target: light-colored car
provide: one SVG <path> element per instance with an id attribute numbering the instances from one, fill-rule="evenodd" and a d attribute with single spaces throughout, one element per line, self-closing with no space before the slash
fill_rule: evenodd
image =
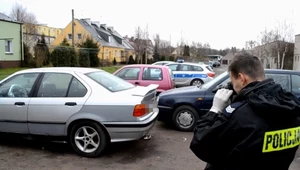
<path id="1" fill-rule="evenodd" d="M 209 70 L 205 67 L 202 65 L 201 65 L 194 63 L 190 63 L 187 62 L 183 63 L 173 63 L 165 65 L 168 66 L 173 72 L 174 76 L 175 84 L 177 87 L 188 86 L 197 86 L 205 83 L 208 82 L 214 78 L 215 74 L 214 72 Z"/>
<path id="2" fill-rule="evenodd" d="M 172 63 L 177 63 L 173 61 L 159 61 L 152 64 L 153 65 L 164 65 Z"/>
<path id="3" fill-rule="evenodd" d="M 205 62 L 200 62 L 197 64 L 202 65 L 208 69 L 210 71 L 214 72 L 212 66 L 204 63 Z"/>
<path id="4" fill-rule="evenodd" d="M 151 130 L 155 123 L 158 113 L 156 96 L 156 92 L 158 85 L 150 85 L 146 87 L 136 86 L 118 77 L 104 71 L 98 69 L 86 68 L 77 68 L 58 67 L 54 68 L 45 68 L 29 69 L 17 72 L 6 78 L 0 82 L 0 132 L 16 133 L 28 135 L 32 136 L 36 135 L 57 136 L 66 137 L 78 155 L 89 157 L 95 157 L 103 153 L 110 142 L 119 142 L 124 141 L 137 140 L 145 136 Z"/>

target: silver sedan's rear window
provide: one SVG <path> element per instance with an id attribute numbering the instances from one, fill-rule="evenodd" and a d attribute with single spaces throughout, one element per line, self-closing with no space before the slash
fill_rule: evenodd
<path id="1" fill-rule="evenodd" d="M 86 73 L 85 75 L 99 84 L 109 90 L 113 92 L 116 92 L 125 90 L 130 89 L 135 87 L 134 85 L 116 76 L 111 74 L 104 71 L 95 71 L 97 72 Z"/>

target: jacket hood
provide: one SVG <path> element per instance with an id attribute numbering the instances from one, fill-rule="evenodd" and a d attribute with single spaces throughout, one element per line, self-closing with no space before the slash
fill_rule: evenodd
<path id="1" fill-rule="evenodd" d="M 283 90 L 280 84 L 275 83 L 273 79 L 267 79 L 260 82 L 255 82 L 251 83 L 244 88 L 237 96 L 235 100 L 242 99 L 246 100 L 250 104 L 253 111 L 266 119 L 276 121 L 288 120 L 293 119 L 300 117 L 300 100 L 294 95 L 290 92 Z"/>

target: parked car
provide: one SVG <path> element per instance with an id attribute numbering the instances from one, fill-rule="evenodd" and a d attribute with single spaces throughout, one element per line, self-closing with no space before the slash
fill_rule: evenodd
<path id="1" fill-rule="evenodd" d="M 183 63 L 184 61 L 184 59 L 178 59 L 177 62 L 179 63 Z"/>
<path id="2" fill-rule="evenodd" d="M 78 155 L 89 157 L 95 157 L 101 154 L 106 149 L 110 142 L 117 142 L 135 140 L 139 139 L 146 135 L 152 128 L 156 120 L 158 113 L 156 94 L 157 85 L 152 85 L 145 87 L 135 86 L 109 73 L 98 69 L 86 68 L 73 68 L 56 67 L 54 68 L 43 68 L 29 69 L 17 72 L 11 75 L 0 82 L 0 132 L 16 133 L 33 136 L 38 135 L 53 136 L 60 137 L 69 142 Z"/>
<path id="3" fill-rule="evenodd" d="M 159 115 L 158 120 L 174 125 L 177 130 L 184 131 L 190 131 L 194 129 L 196 122 L 200 116 L 208 112 L 212 105 L 213 100 L 216 90 L 217 89 L 227 84 L 230 80 L 228 72 L 224 72 L 206 84 L 200 87 L 185 87 L 167 91 L 160 94 L 159 97 L 158 107 L 159 109 Z M 272 70 L 266 69 L 265 72 L 267 78 L 273 78 L 275 82 L 279 83 L 286 90 L 292 92 L 297 95 L 300 100 L 300 72 L 293 71 L 287 70 Z"/>
<path id="4" fill-rule="evenodd" d="M 220 61 L 216 60 L 210 60 L 209 62 L 211 66 L 212 64 L 212 67 L 216 67 L 220 66 Z"/>
<path id="5" fill-rule="evenodd" d="M 166 90 L 169 90 L 174 88 L 175 86 L 174 77 L 172 72 L 171 69 L 165 66 L 156 65 L 136 64 L 134 65 L 128 65 L 124 66 L 115 72 L 114 75 L 115 75 L 135 85 L 143 86 L 147 86 L 151 84 L 158 84 L 157 93 L 158 94 Z"/>
<path id="6" fill-rule="evenodd" d="M 199 65 L 199 64 L 184 62 L 186 63 L 173 63 L 165 65 L 167 66 L 173 71 L 175 83 L 176 87 L 191 86 L 198 86 L 208 82 L 214 78 L 215 74 L 214 72 L 209 70 L 205 67 L 203 65 Z"/>
<path id="7" fill-rule="evenodd" d="M 172 63 L 176 63 L 173 61 L 159 61 L 152 64 L 153 65 L 164 65 Z"/>
<path id="8" fill-rule="evenodd" d="M 206 64 L 203 62 L 199 62 L 198 64 L 206 67 L 209 71 L 213 72 L 213 67 L 210 65 Z"/>

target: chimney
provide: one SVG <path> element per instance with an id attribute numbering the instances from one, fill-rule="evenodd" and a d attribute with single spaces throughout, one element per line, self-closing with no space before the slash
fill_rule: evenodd
<path id="1" fill-rule="evenodd" d="M 93 21 L 92 23 L 95 24 L 99 29 L 100 27 L 100 21 Z"/>
<path id="2" fill-rule="evenodd" d="M 106 24 L 101 24 L 102 27 L 106 30 L 107 30 L 107 28 Z"/>
<path id="3" fill-rule="evenodd" d="M 114 27 L 110 26 L 111 27 L 107 27 L 113 32 L 114 32 Z"/>
<path id="4" fill-rule="evenodd" d="M 91 25 L 91 19 L 89 18 L 84 18 L 86 19 L 81 19 L 86 22 L 90 25 Z"/>

